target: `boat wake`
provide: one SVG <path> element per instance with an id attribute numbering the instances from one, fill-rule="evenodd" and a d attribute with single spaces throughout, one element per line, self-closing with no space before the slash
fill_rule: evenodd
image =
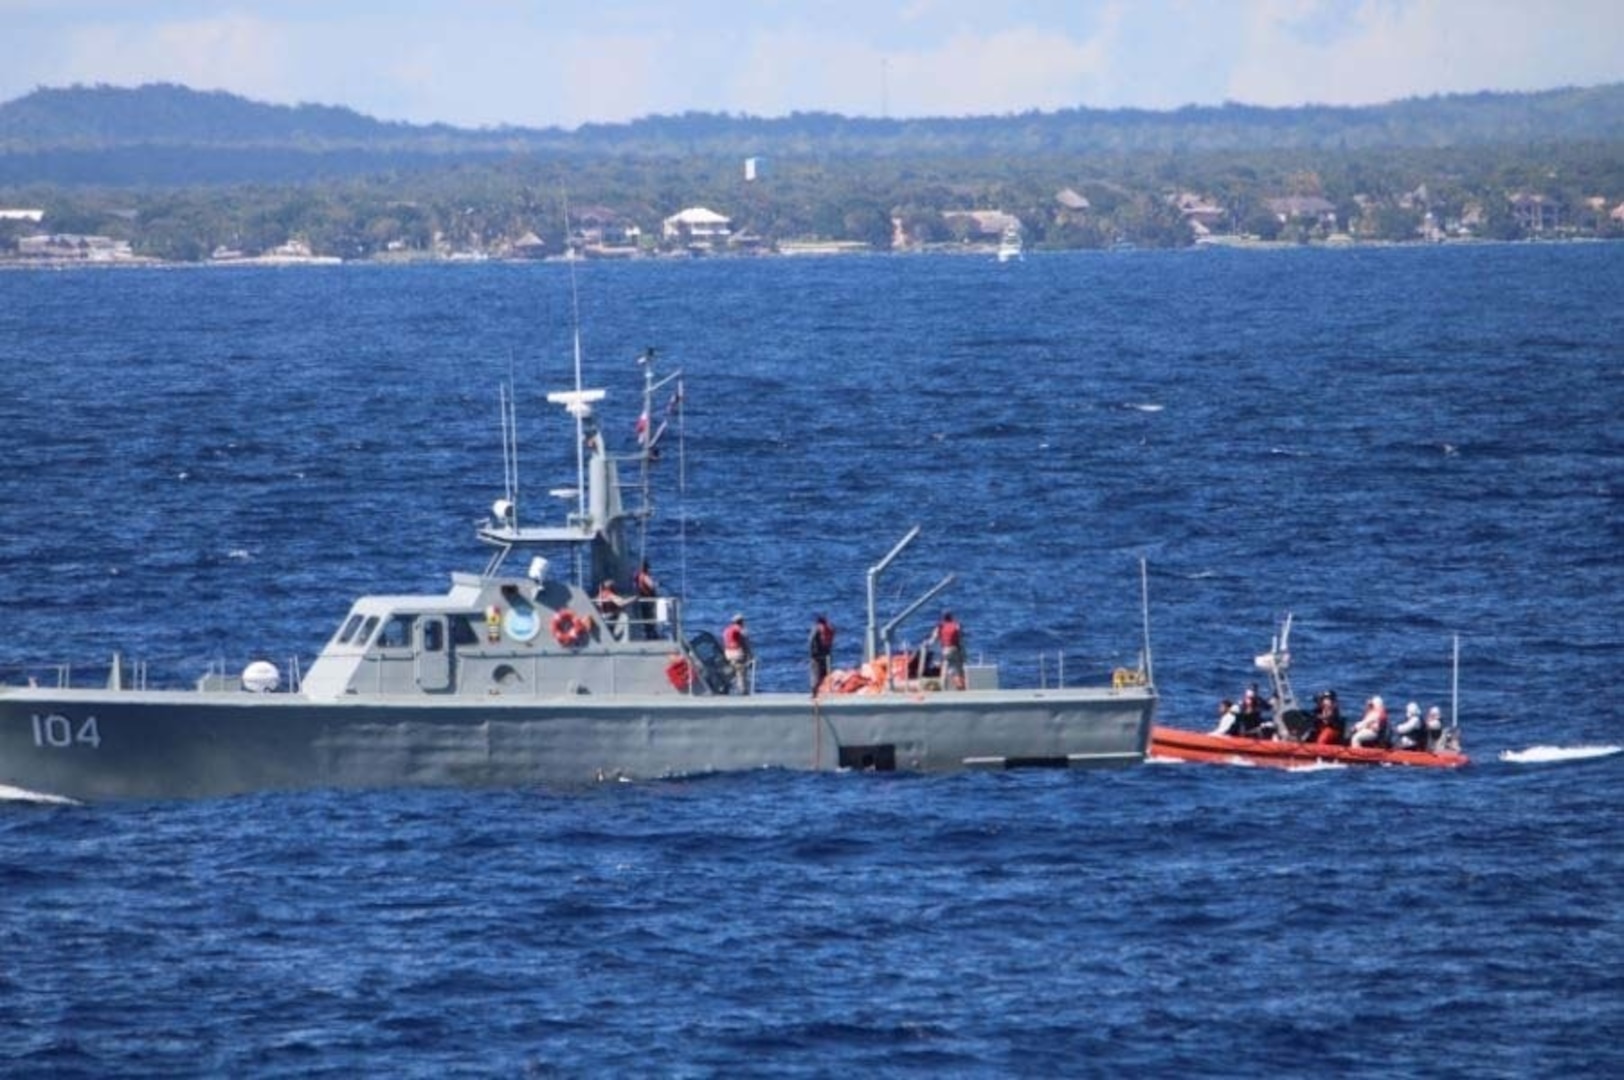
<path id="1" fill-rule="evenodd" d="M 1329 760 L 1317 760 L 1310 763 L 1299 765 L 1295 765 L 1290 769 L 1285 771 L 1296 773 L 1311 773 L 1321 771 L 1333 771 L 1346 770 L 1351 767 L 1345 762 Z"/>
<path id="2" fill-rule="evenodd" d="M 1144 764 L 1161 766 L 1208 765 L 1216 764 L 1243 769 L 1266 769 L 1271 773 L 1313 773 L 1321 771 L 1340 771 L 1348 769 L 1349 765 L 1343 762 L 1326 760 L 1306 760 L 1292 763 L 1290 767 L 1283 769 L 1270 767 L 1266 764 L 1237 755 L 1221 760 L 1214 759 L 1197 761 L 1156 754 L 1153 748 L 1144 759 Z"/>
<path id="3" fill-rule="evenodd" d="M 1624 747 L 1615 745 L 1565 747 L 1553 746 L 1534 746 L 1522 750 L 1502 751 L 1499 756 L 1499 761 L 1516 764 L 1539 764 L 1560 763 L 1587 760 L 1614 755 L 1624 751 Z"/>
<path id="4" fill-rule="evenodd" d="M 60 796 L 46 794 L 0 784 L 0 803 L 7 802 L 22 802 L 39 804 L 62 805 L 75 805 L 75 800 Z"/>

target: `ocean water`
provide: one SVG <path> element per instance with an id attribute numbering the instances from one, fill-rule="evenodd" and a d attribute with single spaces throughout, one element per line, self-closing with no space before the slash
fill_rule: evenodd
<path id="1" fill-rule="evenodd" d="M 1624 673 L 1624 246 L 1520 245 L 1430 249 L 1033 255 L 1014 265 L 961 256 L 580 265 L 533 265 L 2 273 L 0 285 L 0 664 L 144 658 L 155 680 L 189 681 L 210 664 L 313 656 L 358 593 L 443 590 L 446 572 L 484 563 L 472 526 L 502 489 L 498 386 L 511 379 L 520 394 L 521 506 L 534 520 L 574 473 L 568 428 L 542 395 L 573 383 L 572 329 L 579 325 L 586 383 L 608 388 L 608 431 L 631 437 L 640 351 L 652 345 L 686 389 L 656 486 L 655 571 L 701 627 L 747 611 L 769 686 L 799 690 L 809 615 L 829 611 L 848 657 L 860 648 L 864 573 L 915 523 L 924 531 L 886 580 L 892 611 L 950 571 L 971 650 L 1000 660 L 1007 681 L 1102 679 L 1141 650 L 1141 558 L 1163 721 L 1205 727 L 1219 696 L 1235 696 L 1289 610 L 1297 690 L 1451 706 L 1453 681 L 1471 767 L 1457 773 L 1148 766 L 1127 772 L 916 777 L 771 772 L 568 791 L 276 793 L 208 802 L 73 806 L 0 801 L 0 1076 L 1122 1075 L 1613 1076 L 1624 1074 L 1624 716 L 1615 689 Z"/>

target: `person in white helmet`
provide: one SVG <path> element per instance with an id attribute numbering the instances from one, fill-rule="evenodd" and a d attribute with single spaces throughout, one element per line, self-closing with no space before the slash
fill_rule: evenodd
<path id="1" fill-rule="evenodd" d="M 1399 749 L 1408 750 L 1427 750 L 1429 745 L 1425 720 L 1418 704 L 1413 701 L 1407 704 L 1404 720 L 1397 725 L 1394 731 Z"/>

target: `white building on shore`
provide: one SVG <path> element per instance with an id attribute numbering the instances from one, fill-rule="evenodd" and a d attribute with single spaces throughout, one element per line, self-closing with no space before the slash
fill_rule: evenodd
<path id="1" fill-rule="evenodd" d="M 730 218 L 704 207 L 687 208 L 663 220 L 662 235 L 666 241 L 696 244 L 724 244 L 732 234 Z"/>

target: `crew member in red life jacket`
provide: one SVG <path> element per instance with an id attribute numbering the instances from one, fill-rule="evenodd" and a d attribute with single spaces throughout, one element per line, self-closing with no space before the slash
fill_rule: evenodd
<path id="1" fill-rule="evenodd" d="M 931 640 L 939 643 L 942 651 L 941 671 L 944 688 L 951 687 L 960 690 L 966 689 L 964 641 L 962 627 L 950 611 L 944 611 L 940 621 L 933 632 Z"/>
<path id="2" fill-rule="evenodd" d="M 830 671 L 833 645 L 835 638 L 835 630 L 825 614 L 819 613 L 815 618 L 808 637 L 809 661 L 811 691 L 815 696 Z"/>
<path id="3" fill-rule="evenodd" d="M 602 615 L 606 626 L 618 637 L 621 629 L 621 617 L 629 602 L 629 598 L 620 595 L 616 590 L 612 579 L 605 579 L 601 584 L 595 599 L 595 604 Z"/>
<path id="4" fill-rule="evenodd" d="M 1342 745 L 1345 740 L 1345 722 L 1341 714 L 1336 694 L 1333 690 L 1326 690 L 1315 696 L 1316 709 L 1313 719 L 1313 726 L 1306 741 L 1320 745 Z"/>
<path id="5" fill-rule="evenodd" d="M 1366 709 L 1360 720 L 1356 725 L 1349 741 L 1350 746 L 1357 747 L 1385 749 L 1390 745 L 1390 731 L 1385 706 L 1380 696 L 1373 696 L 1367 703 Z"/>
<path id="6" fill-rule="evenodd" d="M 735 614 L 723 633 L 723 653 L 733 669 L 733 683 L 738 694 L 745 695 L 750 693 L 750 671 L 753 661 L 753 652 L 745 627 L 745 620 L 743 614 Z"/>
<path id="7" fill-rule="evenodd" d="M 636 616 L 642 628 L 642 636 L 646 639 L 655 639 L 659 637 L 659 628 L 656 622 L 656 606 L 654 601 L 658 594 L 658 583 L 651 573 L 649 562 L 644 559 L 634 577 L 634 590 L 638 600 L 636 611 Z"/>

